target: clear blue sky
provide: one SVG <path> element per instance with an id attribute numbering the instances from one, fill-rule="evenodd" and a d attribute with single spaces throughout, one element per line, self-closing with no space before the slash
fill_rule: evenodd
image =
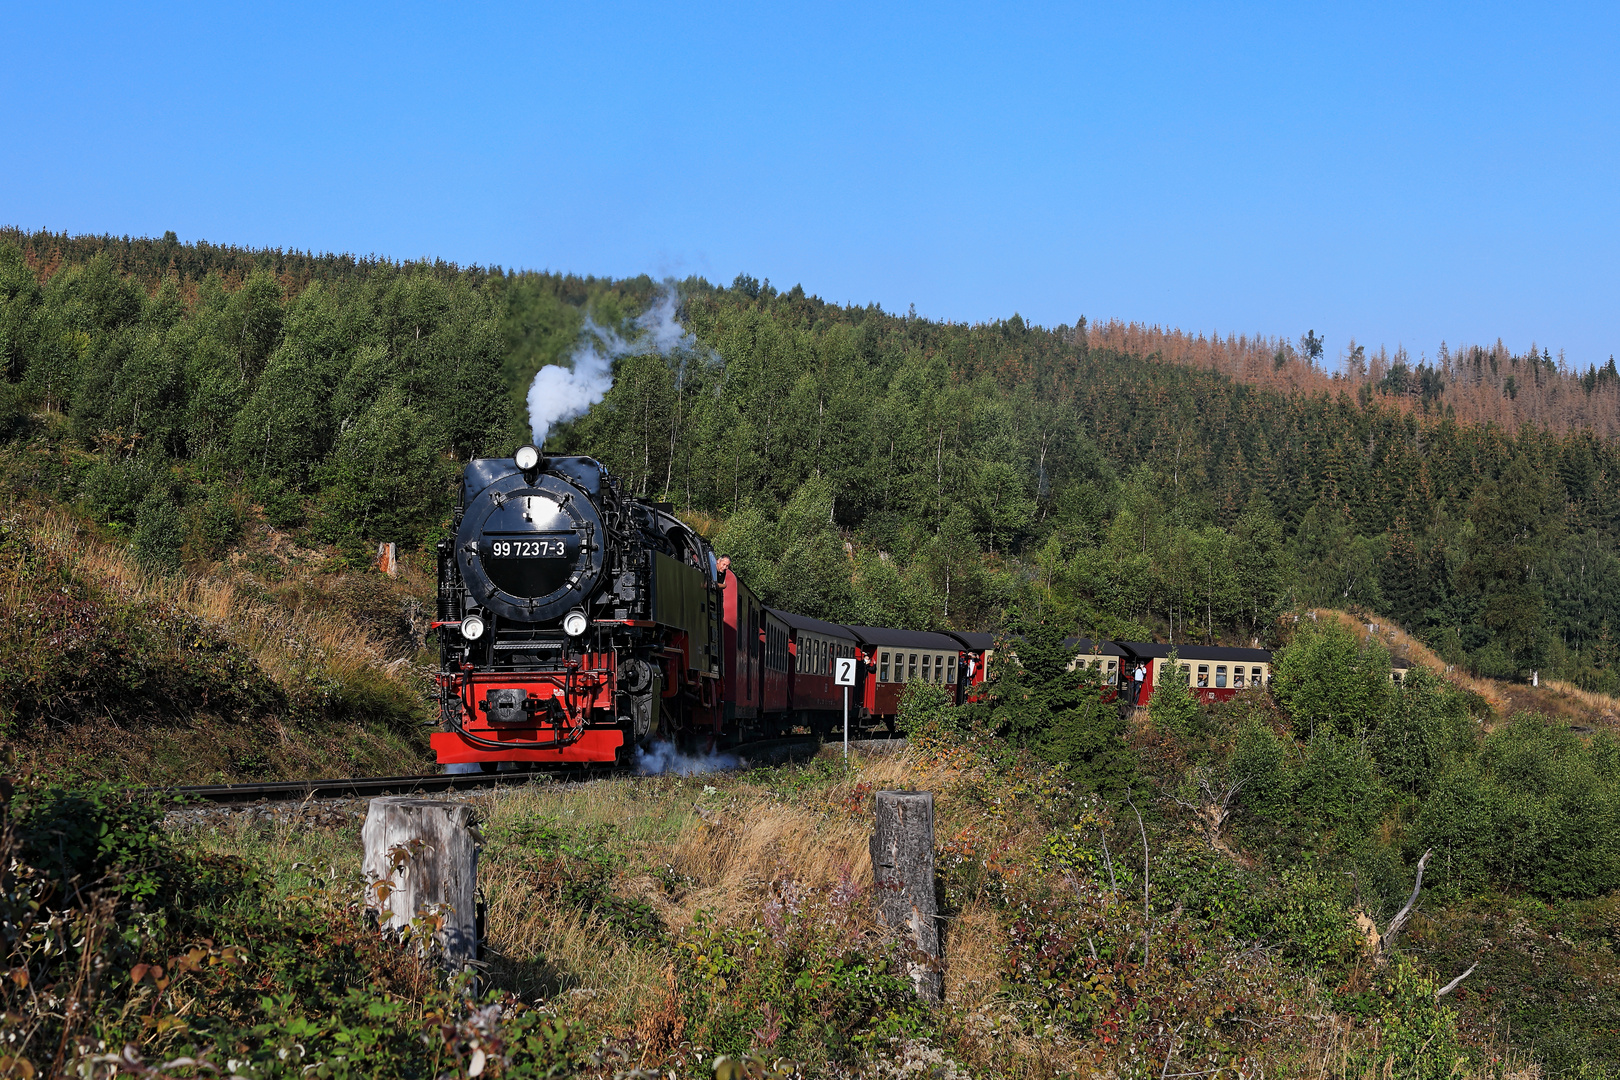
<path id="1" fill-rule="evenodd" d="M 338 251 L 612 275 L 700 275 L 724 284 L 740 271 L 839 300 L 970 322 L 1019 314 L 1044 325 L 1117 316 L 1193 329 L 1326 336 L 1330 357 L 1350 338 L 1432 353 L 1440 341 L 1539 343 L 1583 366 L 1620 350 L 1620 16 L 1615 5 L 1376 4 L 959 6 L 878 4 L 228 5 L 27 4 L 5 0 L 6 60 L 0 67 L 0 223 Z"/>

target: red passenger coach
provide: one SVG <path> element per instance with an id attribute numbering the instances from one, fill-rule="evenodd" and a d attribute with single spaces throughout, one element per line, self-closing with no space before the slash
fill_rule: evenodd
<path id="1" fill-rule="evenodd" d="M 790 635 L 791 681 L 788 705 L 790 724 L 805 724 L 818 733 L 828 733 L 835 718 L 842 722 L 843 692 L 834 682 L 836 658 L 857 656 L 857 643 L 849 628 L 792 613 L 772 611 L 787 626 Z"/>
<path id="2" fill-rule="evenodd" d="M 1179 675 L 1191 689 L 1195 698 L 1201 702 L 1227 701 L 1243 690 L 1269 686 L 1272 654 L 1267 650 L 1242 648 L 1119 642 L 1119 646 L 1128 654 L 1121 678 L 1122 692 L 1128 699 L 1132 692 L 1131 672 L 1139 663 L 1144 669 L 1145 676 L 1139 698 L 1134 704 L 1147 705 L 1155 687 L 1163 678 L 1176 676 L 1176 671 L 1166 675 L 1168 653 L 1176 652 Z"/>
<path id="3" fill-rule="evenodd" d="M 852 707 L 858 703 L 858 715 L 861 719 L 882 721 L 892 730 L 900 699 L 907 684 L 921 681 L 946 687 L 953 699 L 959 698 L 958 681 L 962 667 L 961 642 L 948 634 L 851 625 L 848 629 L 860 642 L 863 666 Z"/>

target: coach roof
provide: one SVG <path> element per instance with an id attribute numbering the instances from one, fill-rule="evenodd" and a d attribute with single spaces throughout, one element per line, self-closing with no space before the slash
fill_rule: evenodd
<path id="1" fill-rule="evenodd" d="M 848 626 L 863 645 L 955 652 L 962 647 L 954 637 L 941 633 L 866 626 Z"/>
<path id="2" fill-rule="evenodd" d="M 827 636 L 853 640 L 854 635 L 849 627 L 777 609 L 767 609 L 777 616 L 791 628 L 821 634 Z"/>
<path id="3" fill-rule="evenodd" d="M 982 632 L 956 631 L 946 631 L 946 633 L 960 642 L 967 651 L 979 652 L 991 650 L 995 643 L 995 635 Z"/>
<path id="4" fill-rule="evenodd" d="M 1120 646 L 1130 655 L 1138 659 L 1155 659 L 1167 657 L 1172 650 L 1177 653 L 1179 660 L 1204 660 L 1261 663 L 1269 664 L 1272 660 L 1272 653 L 1268 650 L 1244 648 L 1203 646 L 1192 644 L 1174 645 L 1134 642 L 1119 642 Z"/>

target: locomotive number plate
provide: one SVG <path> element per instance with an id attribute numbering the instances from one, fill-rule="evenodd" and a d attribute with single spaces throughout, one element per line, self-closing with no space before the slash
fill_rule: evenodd
<path id="1" fill-rule="evenodd" d="M 524 541 L 497 541 L 492 544 L 492 554 L 496 557 L 541 558 L 566 557 L 566 543 L 562 540 L 526 540 Z"/>

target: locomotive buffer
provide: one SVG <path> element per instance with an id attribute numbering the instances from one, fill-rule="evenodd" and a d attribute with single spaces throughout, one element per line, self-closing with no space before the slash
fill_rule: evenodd
<path id="1" fill-rule="evenodd" d="M 849 755 L 849 717 L 850 689 L 856 684 L 857 659 L 852 657 L 836 658 L 835 684 L 843 687 L 844 735 L 844 758 L 847 765 Z"/>

